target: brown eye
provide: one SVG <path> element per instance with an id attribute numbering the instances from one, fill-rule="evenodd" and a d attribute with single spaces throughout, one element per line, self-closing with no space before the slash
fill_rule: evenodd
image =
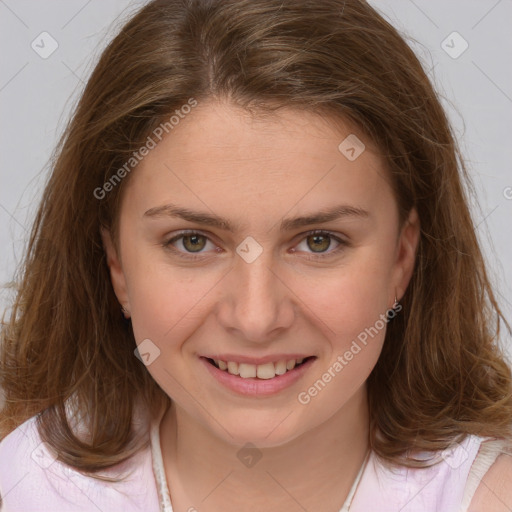
<path id="1" fill-rule="evenodd" d="M 292 250 L 295 252 L 304 253 L 304 258 L 309 259 L 324 260 L 332 256 L 335 257 L 341 254 L 344 249 L 350 247 L 350 243 L 346 240 L 343 239 L 328 231 L 316 230 L 304 234 L 299 244 Z"/>
<path id="2" fill-rule="evenodd" d="M 191 235 L 186 235 L 182 236 L 182 242 L 185 249 L 190 252 L 198 252 L 205 248 L 207 238 L 205 236 L 197 234 L 193 234 Z"/>
<path id="3" fill-rule="evenodd" d="M 219 252 L 214 243 L 210 240 L 209 236 L 195 231 L 183 231 L 175 236 L 163 242 L 162 246 L 177 256 L 183 258 L 187 258 L 191 260 L 207 257 L 209 252 Z"/>
<path id="4" fill-rule="evenodd" d="M 315 234 L 316 235 L 311 235 L 307 237 L 307 244 L 310 249 L 314 252 L 323 252 L 329 248 L 331 244 L 331 237 L 327 235 Z"/>

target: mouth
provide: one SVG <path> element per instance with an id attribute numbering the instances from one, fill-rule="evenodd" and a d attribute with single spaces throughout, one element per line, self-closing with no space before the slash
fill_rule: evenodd
<path id="1" fill-rule="evenodd" d="M 225 361 L 218 359 L 204 358 L 213 366 L 220 370 L 241 378 L 246 379 L 255 378 L 263 380 L 268 380 L 285 374 L 305 364 L 310 360 L 315 359 L 315 355 L 304 358 L 292 359 L 285 360 L 285 358 L 275 362 L 269 362 L 257 365 L 256 364 L 240 363 L 232 361 Z"/>
<path id="2" fill-rule="evenodd" d="M 260 364 L 253 364 L 230 361 L 225 361 L 208 357 L 199 356 L 207 372 L 218 384 L 236 394 L 256 398 L 261 398 L 273 396 L 297 383 L 314 363 L 318 356 L 293 359 L 281 359 L 277 361 Z"/>

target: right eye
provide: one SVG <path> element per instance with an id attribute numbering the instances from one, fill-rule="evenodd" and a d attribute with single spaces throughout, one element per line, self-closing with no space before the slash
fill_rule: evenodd
<path id="1" fill-rule="evenodd" d="M 215 246 L 209 239 L 207 236 L 199 232 L 189 230 L 187 231 L 183 231 L 164 242 L 163 246 L 182 257 L 191 259 L 195 259 L 194 254 L 202 254 L 204 253 L 203 249 L 207 246 L 208 242 Z M 183 250 L 176 246 L 180 244 Z"/>

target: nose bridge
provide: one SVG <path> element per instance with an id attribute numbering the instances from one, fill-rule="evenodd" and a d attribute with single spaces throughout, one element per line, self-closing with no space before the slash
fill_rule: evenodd
<path id="1" fill-rule="evenodd" d="M 287 289 L 275 274 L 272 251 L 264 250 L 254 259 L 237 258 L 235 262 L 229 285 L 228 299 L 228 306 L 224 305 L 222 320 L 226 328 L 234 328 L 240 331 L 239 335 L 245 339 L 254 341 L 267 340 L 270 334 L 277 329 L 289 326 L 293 321 L 293 306 L 287 294 Z"/>

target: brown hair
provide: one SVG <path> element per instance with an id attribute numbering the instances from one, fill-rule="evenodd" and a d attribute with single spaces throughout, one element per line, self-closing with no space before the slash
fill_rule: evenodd
<path id="1" fill-rule="evenodd" d="M 419 61 L 398 32 L 363 0 L 156 0 L 143 7 L 108 46 L 90 78 L 65 135 L 59 143 L 57 157 L 32 229 L 12 316 L 2 329 L 0 383 L 6 395 L 0 426 L 1 437 L 37 413 L 40 435 L 58 451 L 61 460 L 80 470 L 94 472 L 126 459 L 140 447 L 131 424 L 137 398 L 144 402 L 152 415 L 169 400 L 134 354 L 135 342 L 132 329 L 124 323 L 111 284 L 100 235 L 100 225 L 109 228 L 115 237 L 120 199 L 129 174 L 99 200 L 96 193 L 144 144 L 154 128 L 192 98 L 199 102 L 221 97 L 252 111 L 270 113 L 285 106 L 355 123 L 380 150 L 391 177 L 403 222 L 412 207 L 417 209 L 422 227 L 414 275 L 402 300 L 403 310 L 388 326 L 382 355 L 368 380 L 372 449 L 390 463 L 415 464 L 401 458 L 407 451 L 443 449 L 469 434 L 508 438 L 512 419 L 511 374 L 498 345 L 501 314 L 493 294 L 468 208 L 467 174 L 443 109 Z M 69 426 L 66 409 L 72 401 L 91 437 L 80 440 Z"/>

